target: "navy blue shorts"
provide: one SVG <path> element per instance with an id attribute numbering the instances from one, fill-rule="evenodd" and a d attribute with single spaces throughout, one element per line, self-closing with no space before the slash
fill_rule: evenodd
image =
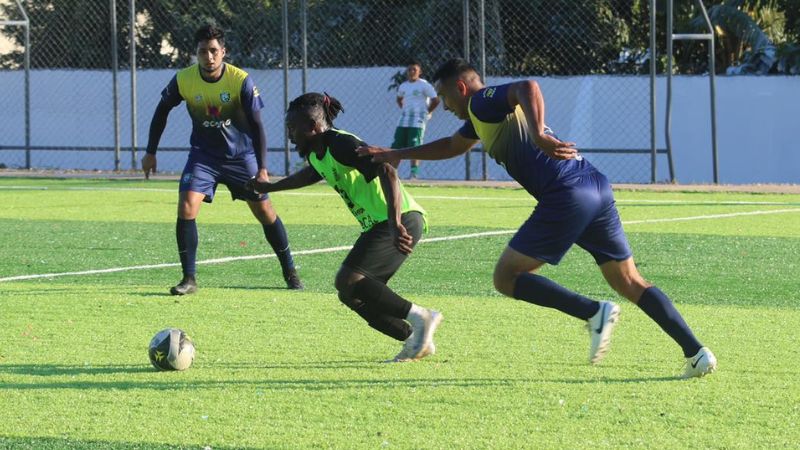
<path id="1" fill-rule="evenodd" d="M 263 201 L 268 199 L 268 194 L 258 194 L 244 189 L 244 185 L 258 173 L 258 166 L 255 154 L 245 154 L 242 158 L 230 160 L 213 158 L 191 150 L 181 177 L 179 191 L 192 191 L 205 194 L 204 202 L 212 203 L 217 185 L 221 183 L 227 186 L 234 200 Z"/>
<path id="2" fill-rule="evenodd" d="M 576 244 L 590 253 L 599 265 L 611 260 L 622 261 L 629 258 L 632 254 L 618 214 L 610 185 L 606 177 L 601 173 L 594 170 L 562 182 L 562 186 L 542 195 L 532 214 L 510 241 L 509 246 L 520 253 L 554 265 L 558 264 L 572 245 Z"/>

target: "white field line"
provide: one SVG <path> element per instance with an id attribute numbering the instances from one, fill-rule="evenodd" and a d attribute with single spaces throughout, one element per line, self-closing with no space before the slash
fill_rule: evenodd
<path id="1" fill-rule="evenodd" d="M 673 200 L 663 199 L 617 199 L 616 203 L 637 203 L 670 204 L 726 205 L 794 205 L 799 202 L 753 201 L 722 201 L 677 199 Z M 0 190 L 32 190 L 41 191 L 45 190 L 60 191 L 96 191 L 119 192 L 133 192 L 137 191 L 146 192 L 177 193 L 177 189 L 147 188 L 79 187 L 74 186 L 68 187 L 32 186 L 12 185 L 0 186 Z M 462 200 L 467 201 L 472 200 L 495 201 L 534 202 L 529 195 L 517 198 L 484 196 L 480 197 L 466 196 L 426 195 L 413 195 L 418 199 L 445 200 Z M 338 197 L 338 194 L 330 192 L 284 192 L 273 193 L 277 196 Z M 220 187 L 220 191 L 226 191 L 224 187 Z"/>
<path id="2" fill-rule="evenodd" d="M 90 275 L 117 272 L 163 268 L 180 266 L 178 262 L 157 264 L 121 267 L 70 272 L 24 275 L 0 278 L 0 282 L 19 281 L 24 280 L 70 276 Z M 800 212 L 800 208 L 754 211 L 733 213 L 670 218 L 623 221 L 624 225 L 686 221 L 705 220 L 743 216 L 776 214 L 785 213 Z M 490 236 L 514 234 L 517 230 L 498 230 L 492 231 L 423 239 L 419 243 L 427 243 L 459 240 Z M 273 258 L 275 254 L 261 254 L 211 259 L 198 261 L 197 264 L 218 264 L 236 261 Z M 307 255 L 327 253 L 349 250 L 353 246 L 338 246 L 325 248 L 294 251 L 293 255 Z"/>

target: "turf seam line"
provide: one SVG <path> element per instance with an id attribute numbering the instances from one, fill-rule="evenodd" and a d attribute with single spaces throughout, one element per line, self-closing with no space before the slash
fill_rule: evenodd
<path id="1" fill-rule="evenodd" d="M 796 202 L 758 201 L 714 201 L 679 199 L 672 200 L 656 199 L 617 199 L 616 203 L 641 203 L 664 204 L 691 204 L 714 205 L 794 205 L 799 204 Z M 81 187 L 77 186 L 67 187 L 59 187 L 11 185 L 7 186 L 0 186 L 0 190 L 25 190 L 82 191 L 135 192 L 135 191 L 148 192 L 175 193 L 176 189 L 146 188 L 115 188 Z M 413 195 L 419 199 L 442 200 L 464 200 L 507 201 L 532 202 L 529 196 L 517 198 L 501 197 L 485 197 L 430 195 Z M 332 197 L 339 197 L 337 193 L 313 192 L 279 192 L 272 195 L 283 196 Z M 224 188 L 219 192 L 227 192 Z"/>
<path id="2" fill-rule="evenodd" d="M 19 281 L 34 279 L 51 278 L 66 276 L 90 275 L 128 271 L 154 269 L 172 267 L 179 267 L 181 263 L 162 263 L 155 264 L 69 272 L 23 275 L 0 278 L 0 282 Z M 629 225 L 698 220 L 706 220 L 744 216 L 800 212 L 800 207 L 790 209 L 753 211 L 672 218 L 650 219 L 623 221 L 623 225 Z M 458 240 L 481 237 L 514 234 L 518 230 L 496 230 L 494 231 L 480 232 L 458 235 L 421 239 L 419 243 L 427 243 Z M 238 261 L 272 258 L 276 256 L 275 254 L 261 254 L 219 258 L 197 261 L 197 264 L 217 264 Z M 293 251 L 293 255 L 308 255 L 328 253 L 349 250 L 353 246 L 338 246 L 325 248 Z"/>

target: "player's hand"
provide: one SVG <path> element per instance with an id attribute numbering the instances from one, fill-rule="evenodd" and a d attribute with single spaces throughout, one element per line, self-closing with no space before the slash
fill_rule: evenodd
<path id="1" fill-rule="evenodd" d="M 366 145 L 368 146 L 362 146 L 356 149 L 357 154 L 361 157 L 371 157 L 371 161 L 375 163 L 388 163 L 397 168 L 401 160 L 397 152 L 386 148 Z"/>
<path id="2" fill-rule="evenodd" d="M 256 176 L 255 179 L 260 182 L 269 182 L 269 176 L 267 170 L 268 169 L 259 169 L 259 171 Z"/>
<path id="3" fill-rule="evenodd" d="M 578 151 L 575 147 L 576 144 L 572 142 L 565 142 L 558 139 L 551 135 L 546 134 L 542 134 L 535 139 L 534 142 L 538 148 L 551 158 L 561 160 L 575 159 L 579 155 Z"/>
<path id="4" fill-rule="evenodd" d="M 146 153 L 141 162 L 141 166 L 145 176 L 145 179 L 149 179 L 150 173 L 154 174 L 157 170 L 157 159 L 154 154 Z"/>
<path id="5" fill-rule="evenodd" d="M 245 185 L 245 190 L 254 192 L 258 194 L 263 193 L 267 193 L 271 191 L 273 184 L 267 180 L 259 179 L 258 177 L 254 177 L 249 180 Z"/>
<path id="6" fill-rule="evenodd" d="M 392 231 L 394 242 L 397 249 L 402 253 L 408 255 L 412 253 L 413 249 L 413 238 L 407 231 L 405 227 L 400 222 L 390 227 Z"/>

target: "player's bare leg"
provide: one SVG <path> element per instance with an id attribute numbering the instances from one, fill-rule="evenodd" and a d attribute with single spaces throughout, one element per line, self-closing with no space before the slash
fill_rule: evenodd
<path id="1" fill-rule="evenodd" d="M 594 364 L 600 362 L 610 349 L 610 338 L 619 316 L 619 306 L 611 302 L 598 302 L 575 293 L 542 276 L 534 274 L 546 262 L 523 254 L 507 246 L 496 265 L 494 275 L 494 283 L 497 290 L 504 295 L 538 305 L 557 309 L 572 316 L 586 321 L 590 336 L 589 362 Z"/>
<path id="2" fill-rule="evenodd" d="M 609 261 L 600 266 L 602 272 L 609 285 L 620 294 L 638 306 L 666 332 L 683 350 L 687 365 L 684 378 L 703 376 L 714 371 L 717 365 L 716 359 L 712 352 L 698 341 L 691 330 L 666 294 L 648 282 L 640 275 L 632 257 L 622 261 Z"/>

